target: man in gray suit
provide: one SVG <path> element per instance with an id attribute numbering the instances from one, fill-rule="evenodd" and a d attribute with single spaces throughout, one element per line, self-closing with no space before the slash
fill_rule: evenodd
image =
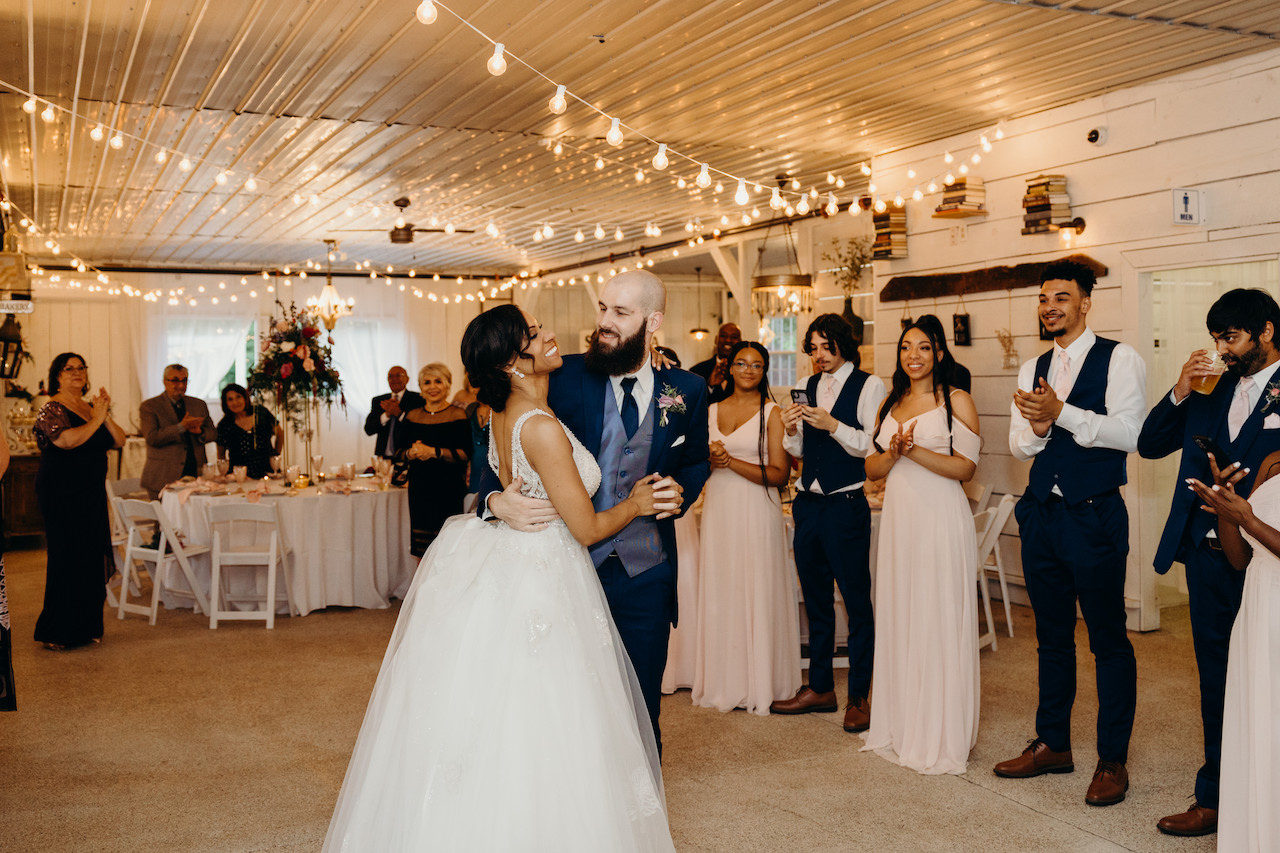
<path id="1" fill-rule="evenodd" d="M 183 365 L 171 364 L 164 368 L 165 393 L 144 401 L 140 407 L 140 421 L 147 448 L 146 461 L 140 482 L 152 500 L 157 499 L 161 490 L 168 484 L 186 476 L 196 476 L 206 457 L 204 445 L 217 439 L 217 431 L 204 401 L 186 395 L 188 372 Z"/>

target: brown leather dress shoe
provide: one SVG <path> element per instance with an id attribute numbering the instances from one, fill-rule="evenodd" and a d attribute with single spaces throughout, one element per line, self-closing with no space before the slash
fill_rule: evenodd
<path id="1" fill-rule="evenodd" d="M 1028 778 L 1048 773 L 1069 773 L 1075 771 L 1071 751 L 1058 752 L 1051 750 L 1040 738 L 1033 739 L 1020 756 L 997 764 L 992 770 L 996 775 L 1007 778 Z"/>
<path id="2" fill-rule="evenodd" d="M 794 715 L 815 712 L 833 712 L 839 710 L 835 691 L 817 693 L 806 684 L 796 694 L 793 698 L 773 702 L 770 707 L 770 712 L 774 714 Z"/>
<path id="3" fill-rule="evenodd" d="M 1218 817 L 1218 810 L 1203 807 L 1198 803 L 1193 803 L 1190 809 L 1185 812 L 1165 817 L 1158 821 L 1157 828 L 1163 833 L 1176 836 L 1192 837 L 1212 834 L 1217 831 Z"/>
<path id="4" fill-rule="evenodd" d="M 1119 803 L 1125 799 L 1125 794 L 1129 786 L 1127 768 L 1124 763 L 1099 760 L 1093 778 L 1086 795 L 1086 803 L 1093 806 L 1107 806 Z"/>
<path id="5" fill-rule="evenodd" d="M 862 732 L 868 729 L 870 725 L 870 706 L 865 696 L 855 699 L 851 699 L 846 708 L 843 724 L 844 731 L 852 733 Z"/>

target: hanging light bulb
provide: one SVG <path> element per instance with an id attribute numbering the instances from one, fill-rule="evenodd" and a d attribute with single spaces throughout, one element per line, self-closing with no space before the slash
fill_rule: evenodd
<path id="1" fill-rule="evenodd" d="M 581 243 L 585 240 L 585 236 L 582 230 L 580 228 L 576 230 L 574 237 L 575 242 Z"/>
<path id="2" fill-rule="evenodd" d="M 542 229 L 536 229 L 532 235 L 532 240 L 535 242 L 541 242 L 543 239 Z"/>
<path id="3" fill-rule="evenodd" d="M 41 113 L 41 118 L 45 123 L 52 123 L 56 116 L 55 111 L 50 103 Z"/>
<path id="4" fill-rule="evenodd" d="M 810 200 L 815 200 L 819 197 L 819 193 L 816 187 L 812 187 L 809 193 Z"/>
<path id="5" fill-rule="evenodd" d="M 860 172 L 865 176 L 871 176 L 871 169 L 868 164 L 864 162 L 860 164 Z"/>
<path id="6" fill-rule="evenodd" d="M 835 176 L 832 172 L 828 172 L 826 176 L 826 180 L 828 184 L 834 184 L 835 180 Z"/>
<path id="7" fill-rule="evenodd" d="M 37 106 L 37 101 L 33 98 L 29 98 L 23 103 L 22 108 L 25 113 L 30 114 L 34 114 Z"/>
<path id="8" fill-rule="evenodd" d="M 927 192 L 930 194 L 936 193 L 938 189 L 937 183 L 931 180 L 927 187 Z"/>
<path id="9" fill-rule="evenodd" d="M 970 158 L 972 163 L 976 165 L 981 162 L 981 156 L 979 152 L 974 152 Z"/>
<path id="10" fill-rule="evenodd" d="M 878 187 L 877 187 L 876 183 L 872 182 L 868 184 L 868 192 L 873 194 L 877 192 Z"/>
<path id="11" fill-rule="evenodd" d="M 709 173 L 709 168 L 708 164 L 704 163 L 701 165 L 699 173 L 695 180 L 695 184 L 700 188 L 705 189 L 711 185 L 711 179 Z"/>
<path id="12" fill-rule="evenodd" d="M 112 136 L 109 142 L 110 147 L 115 150 L 120 150 L 124 144 L 124 137 L 118 132 Z"/>
<path id="13" fill-rule="evenodd" d="M 485 233 L 492 238 L 497 238 L 499 234 L 498 228 L 494 222 L 491 219 L 486 226 Z"/>
<path id="14" fill-rule="evenodd" d="M 597 157 L 595 164 L 595 169 L 599 170 L 603 169 L 605 165 L 605 161 L 601 158 Z"/>
<path id="15" fill-rule="evenodd" d="M 563 147 L 560 141 L 557 139 L 553 148 L 553 153 L 557 156 L 561 155 L 563 151 Z"/>
<path id="16" fill-rule="evenodd" d="M 676 184 L 678 188 L 683 189 L 687 188 L 687 180 L 682 176 L 677 179 Z"/>
<path id="17" fill-rule="evenodd" d="M 968 164 L 961 163 L 958 170 L 961 175 L 967 175 L 969 171 Z"/>
<path id="18" fill-rule="evenodd" d="M 179 166 L 180 170 L 184 172 L 189 172 L 192 167 L 191 161 L 185 157 L 180 161 Z"/>
<path id="19" fill-rule="evenodd" d="M 612 118 L 610 128 L 606 135 L 606 140 L 611 146 L 618 147 L 622 145 L 624 137 L 620 127 L 620 118 Z"/>
<path id="20" fill-rule="evenodd" d="M 837 177 L 836 184 L 836 188 L 844 188 L 845 184 L 843 177 Z"/>
<path id="21" fill-rule="evenodd" d="M 445 234 L 452 234 L 456 232 L 456 228 L 452 222 L 446 222 L 444 229 Z"/>
<path id="22" fill-rule="evenodd" d="M 944 177 L 943 182 L 945 186 L 952 186 L 955 182 L 955 177 L 952 173 L 948 172 Z"/>
<path id="23" fill-rule="evenodd" d="M 225 172 L 220 172 L 216 174 L 214 179 L 216 184 L 220 186 L 225 185 L 227 181 L 227 177 Z"/>
<path id="24" fill-rule="evenodd" d="M 795 208 L 796 212 L 800 215 L 805 215 L 810 211 L 808 196 L 802 195 Z"/>
<path id="25" fill-rule="evenodd" d="M 652 161 L 654 168 L 658 170 L 664 170 L 668 167 L 669 163 L 667 152 L 668 145 L 665 143 L 661 143 L 655 156 Z"/>
<path id="26" fill-rule="evenodd" d="M 504 58 L 504 45 L 500 43 L 495 44 L 493 54 L 487 62 L 487 68 L 492 76 L 501 76 L 507 69 L 507 64 Z"/>
<path id="27" fill-rule="evenodd" d="M 615 230 L 614 235 L 615 240 L 620 241 L 624 239 L 624 234 L 621 228 L 617 227 Z"/>
<path id="28" fill-rule="evenodd" d="M 992 146 L 987 136 L 984 134 L 980 136 L 980 144 L 983 151 L 984 152 L 988 153 L 992 150 Z"/>
<path id="29" fill-rule="evenodd" d="M 91 139 L 96 142 L 101 142 L 104 137 L 104 132 L 101 125 L 96 125 L 90 132 Z"/>
<path id="30" fill-rule="evenodd" d="M 737 204 L 745 206 L 750 200 L 748 192 L 746 188 L 746 183 L 745 179 L 739 179 L 734 199 Z"/>
<path id="31" fill-rule="evenodd" d="M 792 205 L 788 204 L 784 209 L 785 215 L 789 217 L 795 215 L 796 209 Z"/>
<path id="32" fill-rule="evenodd" d="M 924 195 L 917 184 L 912 194 L 912 199 L 916 201 L 922 201 Z"/>
<path id="33" fill-rule="evenodd" d="M 157 164 L 164 164 L 167 159 L 167 153 L 163 149 L 156 152 L 154 159 Z"/>
<path id="34" fill-rule="evenodd" d="M 252 192 L 256 191 L 258 186 L 255 178 L 251 176 L 245 181 L 244 188 L 249 191 Z"/>
<path id="35" fill-rule="evenodd" d="M 645 177 L 644 173 L 642 169 L 637 169 L 634 176 L 637 183 L 641 183 L 644 181 Z"/>
<path id="36" fill-rule="evenodd" d="M 406 227 L 406 221 L 403 216 L 398 216 L 394 223 L 394 227 L 398 229 L 402 229 Z"/>
<path id="37" fill-rule="evenodd" d="M 946 151 L 944 154 L 944 162 L 947 164 L 951 164 L 954 160 L 954 158 L 950 151 Z"/>
<path id="38" fill-rule="evenodd" d="M 839 207 L 834 193 L 829 193 L 828 199 L 828 203 L 825 209 L 828 216 L 833 216 L 837 214 Z"/>
<path id="39" fill-rule="evenodd" d="M 784 208 L 785 203 L 778 188 L 774 188 L 771 195 L 770 202 L 770 207 L 775 211 Z"/>
<path id="40" fill-rule="evenodd" d="M 798 191 L 801 189 L 801 184 L 797 178 L 793 178 L 789 187 L 793 190 Z"/>
<path id="41" fill-rule="evenodd" d="M 896 193 L 894 198 L 893 203 L 896 208 L 902 208 L 904 205 L 904 199 L 901 193 Z"/>
<path id="42" fill-rule="evenodd" d="M 597 225 L 594 231 L 594 235 L 596 239 L 601 240 L 605 238 L 605 232 L 601 224 L 597 224 Z"/>
<path id="43" fill-rule="evenodd" d="M 724 192 L 724 186 L 722 182 L 716 181 L 714 192 L 718 194 Z"/>
<path id="44" fill-rule="evenodd" d="M 996 140 L 1002 140 L 1005 135 L 1003 128 L 1003 122 L 997 124 L 994 134 Z"/>
<path id="45" fill-rule="evenodd" d="M 884 213 L 887 209 L 887 205 L 885 201 L 878 196 L 874 200 L 874 210 L 878 213 Z"/>
<path id="46" fill-rule="evenodd" d="M 554 231 L 551 225 L 548 223 L 543 226 L 542 232 L 545 238 L 549 239 L 554 236 Z"/>
<path id="47" fill-rule="evenodd" d="M 415 12 L 415 16 L 418 21 L 425 25 L 429 25 L 435 22 L 437 18 L 438 12 L 432 0 L 422 0 Z"/>
<path id="48" fill-rule="evenodd" d="M 907 174 L 907 179 L 914 179 L 916 176 L 916 171 L 913 169 L 908 169 Z"/>
<path id="49" fill-rule="evenodd" d="M 566 86 L 562 84 L 557 86 L 556 92 L 548 102 L 548 109 L 554 114 L 559 115 L 564 113 L 567 109 Z"/>

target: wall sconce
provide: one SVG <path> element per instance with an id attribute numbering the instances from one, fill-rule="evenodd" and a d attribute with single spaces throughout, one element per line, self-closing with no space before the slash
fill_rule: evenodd
<path id="1" fill-rule="evenodd" d="M 1077 217 L 1072 219 L 1058 224 L 1059 233 L 1063 242 L 1069 245 L 1072 241 L 1074 237 L 1083 233 L 1086 226 L 1085 220 L 1081 217 Z"/>

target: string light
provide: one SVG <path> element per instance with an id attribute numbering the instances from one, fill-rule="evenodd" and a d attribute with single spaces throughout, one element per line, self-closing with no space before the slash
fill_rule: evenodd
<path id="1" fill-rule="evenodd" d="M 622 145 L 624 138 L 623 134 L 620 128 L 620 119 L 612 117 L 610 130 L 606 133 L 606 140 L 611 146 L 618 147 Z"/>
<path id="2" fill-rule="evenodd" d="M 96 142 L 101 142 L 104 137 L 104 131 L 101 125 L 96 125 L 90 132 L 91 139 Z"/>
<path id="3" fill-rule="evenodd" d="M 567 109 L 566 88 L 565 84 L 559 84 L 557 88 L 556 92 L 548 103 L 549 110 L 554 114 L 559 115 L 564 113 Z"/>
<path id="4" fill-rule="evenodd" d="M 666 151 L 667 152 L 668 145 L 665 143 L 661 143 L 655 156 L 652 161 L 654 168 L 660 171 L 668 168 L 669 162 Z"/>
<path id="5" fill-rule="evenodd" d="M 501 76 L 507 69 L 507 64 L 504 58 L 504 45 L 500 43 L 495 44 L 493 54 L 487 62 L 487 68 L 490 74 L 494 76 Z"/>
<path id="6" fill-rule="evenodd" d="M 704 163 L 701 166 L 699 173 L 695 180 L 695 184 L 700 188 L 705 189 L 711 185 L 711 179 L 709 173 L 709 168 L 708 164 Z"/>
<path id="7" fill-rule="evenodd" d="M 418 21 L 425 25 L 429 25 L 435 22 L 437 18 L 438 12 L 432 0 L 422 0 L 415 12 L 415 16 Z"/>
<path id="8" fill-rule="evenodd" d="M 115 150 L 120 150 L 124 144 L 123 136 L 118 132 L 112 136 L 109 142 L 109 146 Z"/>
<path id="9" fill-rule="evenodd" d="M 734 197 L 735 202 L 740 205 L 744 206 L 749 203 L 750 198 L 746 188 L 746 183 L 745 179 L 739 179 Z"/>

